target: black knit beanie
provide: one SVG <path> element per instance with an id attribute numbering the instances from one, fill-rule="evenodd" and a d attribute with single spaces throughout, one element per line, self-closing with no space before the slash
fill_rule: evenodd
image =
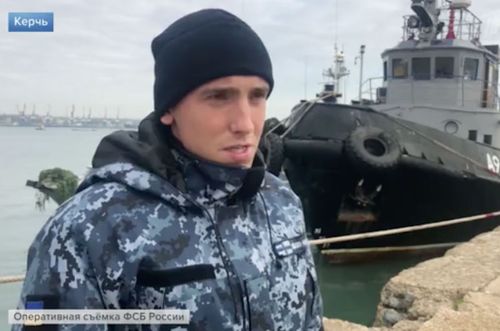
<path id="1" fill-rule="evenodd" d="M 259 76 L 267 82 L 272 90 L 273 86 L 272 64 L 268 53 L 263 43 L 256 33 L 244 22 L 232 14 L 220 9 L 206 9 L 181 17 L 152 40 L 152 50 L 155 61 L 154 104 L 156 117 L 160 117 L 172 107 L 176 105 L 184 96 L 201 85 L 217 78 L 234 75 L 244 75 Z"/>

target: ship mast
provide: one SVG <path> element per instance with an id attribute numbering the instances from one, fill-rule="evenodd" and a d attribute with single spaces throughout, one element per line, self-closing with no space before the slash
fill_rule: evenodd
<path id="1" fill-rule="evenodd" d="M 343 51 L 339 51 L 337 44 L 335 42 L 335 48 L 334 63 L 333 67 L 331 67 L 323 71 L 323 76 L 325 80 L 323 91 L 316 95 L 324 99 L 322 101 L 331 102 L 336 102 L 336 98 L 343 95 L 339 93 L 340 89 L 340 82 L 342 77 L 349 75 L 349 72 L 345 66 L 344 54 Z"/>

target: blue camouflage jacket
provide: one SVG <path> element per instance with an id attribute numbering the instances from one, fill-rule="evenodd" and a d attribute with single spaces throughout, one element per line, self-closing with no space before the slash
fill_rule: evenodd
<path id="1" fill-rule="evenodd" d="M 225 167 L 200 160 L 172 147 L 157 147 L 162 137 L 147 118 L 137 132 L 121 131 L 105 138 L 97 150 L 92 169 L 74 196 L 62 204 L 39 232 L 29 250 L 27 272 L 18 309 L 24 309 L 31 300 L 43 301 L 46 308 L 83 309 L 189 309 L 191 319 L 189 325 L 164 326 L 154 325 L 64 325 L 61 330 L 321 330 L 322 307 L 313 259 L 306 240 L 303 216 L 299 199 L 282 180 L 268 173 L 256 175 L 258 166 L 248 170 Z M 166 175 L 169 171 L 159 158 L 164 158 L 166 148 L 175 162 L 176 176 Z M 22 329 L 14 325 L 13 330 Z"/>

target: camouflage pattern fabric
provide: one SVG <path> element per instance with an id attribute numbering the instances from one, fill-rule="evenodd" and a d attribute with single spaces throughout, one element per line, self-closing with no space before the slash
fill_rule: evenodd
<path id="1" fill-rule="evenodd" d="M 18 308 L 23 309 L 31 296 L 56 295 L 56 307 L 70 309 L 189 309 L 191 318 L 190 325 L 59 325 L 60 330 L 316 330 L 322 329 L 322 306 L 313 259 L 306 238 L 301 202 L 285 182 L 267 172 L 257 193 L 250 199 L 229 201 L 241 186 L 246 170 L 228 168 L 201 162 L 187 162 L 182 156 L 178 159 L 186 179 L 186 192 L 182 192 L 162 177 L 129 162 L 116 162 L 91 170 L 75 195 L 58 208 L 36 237 L 28 252 L 27 272 Z M 13 330 L 23 329 L 19 324 Z"/>

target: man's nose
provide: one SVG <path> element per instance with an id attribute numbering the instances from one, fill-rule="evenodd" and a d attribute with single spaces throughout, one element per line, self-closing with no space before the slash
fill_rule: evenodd
<path id="1" fill-rule="evenodd" d="M 230 130 L 234 133 L 242 133 L 244 134 L 252 132 L 254 128 L 254 125 L 252 119 L 252 108 L 247 98 L 239 98 L 235 106 L 232 110 L 230 125 Z"/>

